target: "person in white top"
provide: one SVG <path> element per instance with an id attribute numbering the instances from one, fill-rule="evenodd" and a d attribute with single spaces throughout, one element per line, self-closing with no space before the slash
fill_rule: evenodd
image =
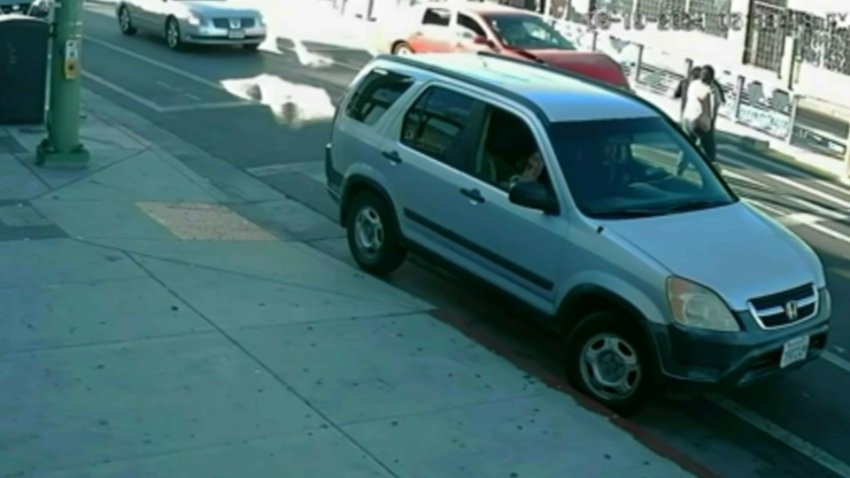
<path id="1" fill-rule="evenodd" d="M 687 89 L 684 109 L 682 114 L 683 126 L 686 132 L 692 139 L 701 148 L 712 163 L 715 161 L 714 126 L 719 105 L 716 91 L 713 86 L 714 81 L 712 69 L 704 67 L 701 70 L 700 80 L 690 82 Z"/>

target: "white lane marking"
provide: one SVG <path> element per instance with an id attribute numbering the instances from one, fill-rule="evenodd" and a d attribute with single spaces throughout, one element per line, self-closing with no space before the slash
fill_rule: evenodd
<path id="1" fill-rule="evenodd" d="M 785 198 L 800 205 L 801 206 L 817 214 L 833 220 L 846 220 L 850 219 L 850 214 L 846 213 L 843 213 L 823 207 L 808 200 L 791 196 L 786 196 Z"/>
<path id="2" fill-rule="evenodd" d="M 843 208 L 850 210 L 850 201 L 842 199 L 822 191 L 781 176 L 769 173 L 764 174 L 771 179 L 795 188 L 839 205 Z"/>
<path id="3" fill-rule="evenodd" d="M 136 101 L 145 106 L 157 112 L 162 113 L 163 111 L 162 107 L 157 104 L 131 92 L 124 88 L 94 74 L 87 71 L 83 72 L 84 77 L 94 81 L 116 92 Z"/>
<path id="4" fill-rule="evenodd" d="M 713 402 L 728 412 L 754 427 L 780 441 L 827 469 L 844 478 L 850 478 L 850 466 L 827 452 L 786 429 L 740 405 L 731 400 L 721 397 L 711 397 Z"/>
<path id="5" fill-rule="evenodd" d="M 791 214 L 777 207 L 770 205 L 759 200 L 745 197 L 744 200 L 752 205 L 765 210 L 766 212 L 774 214 L 780 218 Z"/>
<path id="6" fill-rule="evenodd" d="M 227 91 L 222 85 L 185 71 L 162 62 L 158 61 L 124 48 L 116 46 L 104 41 L 85 35 L 85 39 L 95 44 L 157 67 L 183 77 L 205 85 L 217 90 L 223 91 Z"/>
<path id="7" fill-rule="evenodd" d="M 163 81 L 157 81 L 155 83 L 170 91 L 178 92 L 181 90 L 180 89 L 167 83 Z"/>
<path id="8" fill-rule="evenodd" d="M 832 238 L 850 245 L 850 236 L 841 233 L 833 230 L 818 223 L 805 224 L 807 226 L 819 232 Z"/>
<path id="9" fill-rule="evenodd" d="M 822 354 L 822 358 L 830 363 L 846 372 L 850 373 L 850 361 L 847 360 L 841 357 L 836 354 L 829 351 L 824 351 Z"/>
<path id="10" fill-rule="evenodd" d="M 261 105 L 261 103 L 248 101 L 234 101 L 232 102 L 204 103 L 186 105 L 182 105 L 166 107 L 161 107 L 161 112 L 166 113 L 174 113 L 207 110 L 222 109 L 243 107 Z"/>
<path id="11" fill-rule="evenodd" d="M 812 214 L 804 212 L 795 212 L 778 218 L 783 223 L 790 226 L 797 225 L 812 226 L 817 224 L 823 218 Z"/>
<path id="12" fill-rule="evenodd" d="M 793 176 L 802 176 L 832 190 L 846 195 L 850 195 L 850 189 L 846 186 L 822 179 L 816 177 L 804 171 L 800 170 L 794 168 L 775 161 L 771 162 L 760 156 L 755 154 L 724 145 L 720 149 L 733 152 L 749 158 L 754 162 L 758 163 L 768 172 L 769 168 L 773 168 Z M 737 162 L 734 160 L 724 158 L 724 161 Z"/>
<path id="13" fill-rule="evenodd" d="M 754 185 L 764 188 L 769 188 L 766 184 L 746 176 L 727 169 L 723 171 L 722 175 L 734 179 Z"/>
<path id="14" fill-rule="evenodd" d="M 764 171 L 762 174 L 768 178 L 821 198 L 839 205 L 844 208 L 850 210 L 850 201 L 845 200 L 798 182 L 775 174 Z M 749 167 L 745 163 L 732 159 L 724 158 L 724 162 L 727 162 L 741 168 L 745 168 Z"/>

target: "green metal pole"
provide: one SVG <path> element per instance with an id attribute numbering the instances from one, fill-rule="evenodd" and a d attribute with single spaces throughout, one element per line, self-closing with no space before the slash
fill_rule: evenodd
<path id="1" fill-rule="evenodd" d="M 50 94 L 47 121 L 48 135 L 37 148 L 37 165 L 72 166 L 85 166 L 91 157 L 88 151 L 79 141 L 80 98 L 82 31 L 82 0 L 57 0 L 54 12 L 54 22 L 52 26 L 52 57 L 50 63 Z"/>

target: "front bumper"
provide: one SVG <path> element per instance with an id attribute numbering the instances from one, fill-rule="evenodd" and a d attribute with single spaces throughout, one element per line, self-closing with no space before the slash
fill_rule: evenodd
<path id="1" fill-rule="evenodd" d="M 182 27 L 182 31 L 183 41 L 187 43 L 218 45 L 246 45 L 259 44 L 265 41 L 267 36 L 266 28 L 261 26 L 257 26 L 249 28 L 240 29 L 241 34 L 241 38 L 234 38 L 229 35 L 233 32 L 227 29 L 206 25 L 193 25 L 186 22 Z"/>
<path id="2" fill-rule="evenodd" d="M 671 385 L 684 385 L 709 389 L 726 389 L 743 387 L 765 379 L 783 371 L 796 369 L 819 357 L 826 347 L 830 326 L 830 310 L 822 310 L 814 317 L 790 327 L 766 331 L 757 326 L 755 320 L 748 312 L 738 314 L 739 321 L 744 325 L 742 332 L 732 333 L 707 332 L 684 328 L 677 324 L 665 325 L 651 325 L 650 329 L 658 352 L 661 372 Z M 811 338 L 806 358 L 783 369 L 780 365 L 784 345 L 787 341 L 807 335 Z"/>

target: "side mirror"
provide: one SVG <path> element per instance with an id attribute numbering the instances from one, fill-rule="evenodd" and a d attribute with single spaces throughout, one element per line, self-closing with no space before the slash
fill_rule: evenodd
<path id="1" fill-rule="evenodd" d="M 483 36 L 474 36 L 472 39 L 473 43 L 479 45 L 483 45 L 492 47 L 492 43 L 487 37 Z"/>
<path id="2" fill-rule="evenodd" d="M 509 200 L 513 203 L 525 207 L 540 210 L 548 214 L 557 214 L 559 210 L 556 198 L 552 195 L 546 187 L 538 181 L 518 181 L 510 188 L 509 195 Z"/>

